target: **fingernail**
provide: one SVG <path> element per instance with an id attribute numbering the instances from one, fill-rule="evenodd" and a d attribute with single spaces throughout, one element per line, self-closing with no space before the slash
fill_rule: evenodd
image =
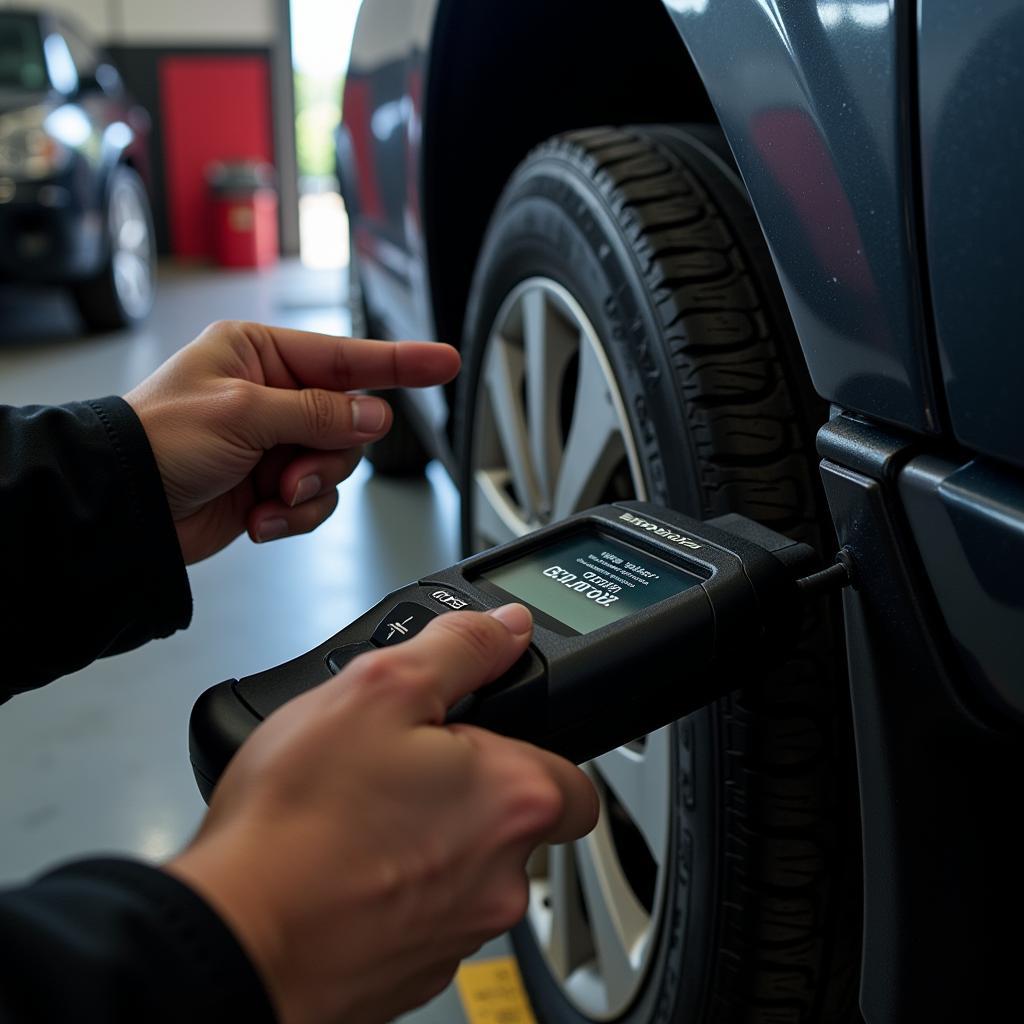
<path id="1" fill-rule="evenodd" d="M 256 528 L 256 540 L 260 543 L 277 539 L 285 536 L 288 532 L 288 523 L 286 519 L 282 518 L 269 518 L 260 522 Z"/>
<path id="2" fill-rule="evenodd" d="M 309 474 L 298 481 L 291 504 L 293 507 L 314 497 L 319 493 L 322 487 L 322 482 L 320 477 L 315 474 Z"/>
<path id="3" fill-rule="evenodd" d="M 363 433 L 375 433 L 383 427 L 388 409 L 382 400 L 368 396 L 360 396 L 353 399 L 352 404 L 353 430 Z"/>
<path id="4" fill-rule="evenodd" d="M 511 633 L 518 637 L 529 633 L 532 628 L 532 616 L 528 609 L 520 604 L 508 604 L 489 611 L 490 615 L 502 622 Z"/>

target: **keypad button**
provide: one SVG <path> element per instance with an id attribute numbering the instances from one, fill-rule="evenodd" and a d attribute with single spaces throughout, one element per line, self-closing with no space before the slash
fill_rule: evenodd
<path id="1" fill-rule="evenodd" d="M 409 602 L 402 602 L 392 608 L 377 627 L 371 638 L 373 643 L 378 646 L 388 646 L 403 642 L 420 632 L 438 613 L 420 604 Z"/>

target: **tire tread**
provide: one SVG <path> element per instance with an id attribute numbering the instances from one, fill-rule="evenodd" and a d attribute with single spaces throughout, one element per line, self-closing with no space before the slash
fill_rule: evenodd
<path id="1" fill-rule="evenodd" d="M 709 187 L 701 157 L 669 127 L 581 129 L 558 137 L 535 150 L 536 158 L 566 162 L 594 183 L 628 241 L 659 318 L 698 463 L 705 515 L 737 511 L 823 550 L 832 543 L 831 527 L 817 483 L 813 436 L 826 411 L 806 378 L 781 296 L 766 295 L 773 279 L 768 256 L 749 208 L 743 223 L 731 225 L 720 196 Z M 769 1023 L 860 1020 L 856 1004 L 859 945 L 858 822 L 850 820 L 852 742 L 840 648 L 830 615 L 809 616 L 795 659 L 760 686 L 724 699 L 719 709 L 726 798 L 723 831 L 722 917 L 712 997 L 705 1020 Z"/>

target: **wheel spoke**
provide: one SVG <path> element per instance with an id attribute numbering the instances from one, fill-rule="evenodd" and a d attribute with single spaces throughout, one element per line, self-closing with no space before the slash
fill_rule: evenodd
<path id="1" fill-rule="evenodd" d="M 598 356 L 589 344 L 583 342 L 580 346 L 579 373 L 574 410 L 568 437 L 562 457 L 553 506 L 553 518 L 558 519 L 598 502 L 614 469 L 625 455 L 625 447 L 617 414 Z"/>
<path id="2" fill-rule="evenodd" d="M 485 547 L 507 542 L 528 533 L 530 528 L 506 495 L 504 484 L 508 476 L 507 472 L 499 470 L 476 470 L 473 479 L 473 503 L 475 532 Z"/>
<path id="3" fill-rule="evenodd" d="M 151 303 L 153 290 L 153 269 L 151 263 L 150 236 L 145 209 L 129 185 L 119 185 L 110 199 L 109 224 L 114 251 L 112 255 L 115 289 L 125 309 L 134 315 L 143 315 Z"/>
<path id="4" fill-rule="evenodd" d="M 546 949 L 557 975 L 564 980 L 582 963 L 594 955 L 593 945 L 589 927 L 582 910 L 574 845 L 570 844 L 548 847 L 548 898 L 550 902 L 551 924 Z"/>
<path id="5" fill-rule="evenodd" d="M 530 448 L 538 486 L 542 518 L 550 514 L 562 456 L 560 416 L 562 379 L 567 366 L 580 342 L 558 317 L 541 288 L 534 288 L 524 293 L 522 326 L 526 361 L 527 411 Z"/>
<path id="6" fill-rule="evenodd" d="M 510 472 L 517 499 L 527 520 L 535 519 L 538 506 L 536 481 L 530 461 L 528 437 L 521 397 L 524 368 L 524 354 L 522 349 L 511 344 L 499 335 L 491 339 L 485 372 L 485 382 L 499 438 Z"/>
<path id="7" fill-rule="evenodd" d="M 122 250 L 137 253 L 141 252 L 147 237 L 145 227 L 140 217 L 134 217 L 123 220 L 119 232 L 119 245 Z"/>
<path id="8" fill-rule="evenodd" d="M 651 921 L 634 895 L 623 873 L 612 842 L 607 818 L 604 814 L 596 829 L 576 845 L 580 880 L 588 912 L 599 970 L 605 986 L 608 1005 L 612 1007 L 622 1004 L 632 989 L 637 968 L 634 964 L 634 955 Z"/>
<path id="9" fill-rule="evenodd" d="M 642 834 L 656 864 L 662 865 L 666 854 L 667 824 L 666 808 L 669 804 L 669 778 L 670 730 L 666 728 L 650 733 L 642 750 L 623 747 L 612 751 L 592 761 L 591 765 L 612 791 L 626 813 Z"/>

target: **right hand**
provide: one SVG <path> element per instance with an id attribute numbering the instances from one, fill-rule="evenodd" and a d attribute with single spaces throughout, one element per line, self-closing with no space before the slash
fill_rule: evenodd
<path id="1" fill-rule="evenodd" d="M 352 393 L 357 389 L 430 386 L 450 381 L 459 370 L 459 356 L 451 346 L 425 342 L 388 342 L 336 337 L 242 321 L 220 321 L 209 327 L 125 396 L 142 424 L 155 457 L 185 562 L 192 564 L 222 549 L 246 528 L 255 542 L 312 531 L 333 512 L 338 502 L 337 485 L 351 474 L 359 459 L 362 444 L 381 438 L 392 425 L 392 409 L 380 398 Z"/>
<path id="2" fill-rule="evenodd" d="M 539 844 L 569 842 L 593 829 L 599 808 L 593 785 L 579 769 L 549 752 L 469 726 L 443 726 L 447 707 L 512 666 L 528 645 L 533 623 L 523 606 L 509 606 L 489 614 L 466 612 L 442 614 L 408 642 L 357 658 L 339 676 L 283 706 L 255 731 L 232 761 L 216 789 L 208 814 L 194 842 L 165 868 L 203 895 L 234 931 L 261 974 L 283 1024 L 384 1022 L 432 998 L 448 984 L 461 960 L 523 918 L 528 902 L 527 858 Z"/>

